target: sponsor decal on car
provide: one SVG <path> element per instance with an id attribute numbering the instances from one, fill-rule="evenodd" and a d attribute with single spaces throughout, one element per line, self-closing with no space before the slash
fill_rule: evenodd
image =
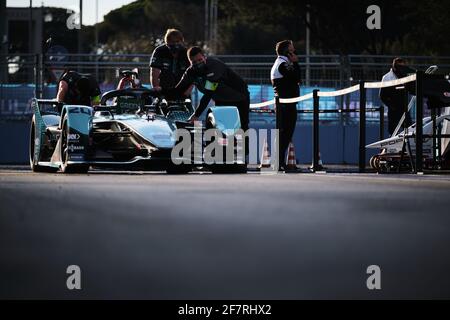
<path id="1" fill-rule="evenodd" d="M 84 151 L 84 146 L 80 146 L 71 145 L 67 148 L 72 152 L 77 151 Z"/>
<path id="2" fill-rule="evenodd" d="M 79 141 L 80 137 L 80 135 L 78 134 L 69 134 L 68 136 L 68 140 L 71 141 Z"/>
<path id="3" fill-rule="evenodd" d="M 403 142 L 403 138 L 400 138 L 398 139 L 386 142 L 381 144 L 381 147 L 384 147 L 389 145 L 393 145 L 398 143 Z"/>
<path id="4" fill-rule="evenodd" d="M 85 158 L 83 154 L 70 154 L 69 157 L 70 161 L 84 161 Z"/>
<path id="5" fill-rule="evenodd" d="M 151 138 L 158 141 L 162 142 L 163 141 L 172 141 L 173 139 L 173 135 L 169 133 L 153 133 L 155 134 L 151 134 Z"/>

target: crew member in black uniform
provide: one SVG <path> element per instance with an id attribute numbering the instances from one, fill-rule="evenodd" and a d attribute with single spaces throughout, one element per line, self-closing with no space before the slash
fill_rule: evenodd
<path id="1" fill-rule="evenodd" d="M 301 77 L 297 54 L 291 40 L 284 40 L 276 44 L 276 50 L 277 58 L 271 70 L 271 80 L 274 90 L 275 95 L 281 99 L 294 98 L 299 97 L 300 93 L 300 88 L 299 88 Z M 295 130 L 297 119 L 297 103 L 290 103 L 288 104 L 279 104 L 277 112 L 277 127 L 279 130 L 280 139 L 279 146 L 279 162 L 280 170 L 284 170 L 285 166 L 286 151 L 292 139 Z"/>
<path id="2" fill-rule="evenodd" d="M 92 106 L 100 103 L 100 97 L 101 93 L 97 82 L 90 74 L 82 74 L 68 69 L 61 77 L 58 84 L 58 90 L 56 100 L 63 103 L 68 104 Z"/>
<path id="3" fill-rule="evenodd" d="M 184 45 L 184 38 L 180 30 L 174 29 L 167 29 L 165 36 L 165 44 L 155 48 L 150 61 L 150 82 L 153 88 L 167 90 L 175 87 L 190 64 L 187 55 L 187 51 Z M 173 99 L 183 99 L 190 96 L 192 87 L 182 92 L 176 97 Z"/>
<path id="4" fill-rule="evenodd" d="M 195 112 L 190 119 L 191 122 L 195 121 L 201 115 L 208 105 L 212 98 L 215 102 L 215 106 L 237 106 L 240 115 L 241 127 L 244 131 L 248 131 L 249 121 L 249 110 L 250 100 L 248 87 L 244 80 L 221 61 L 211 57 L 206 57 L 200 47 L 192 47 L 187 51 L 191 66 L 187 69 L 182 78 L 173 91 L 180 93 L 184 92 L 194 84 L 203 95 Z"/>

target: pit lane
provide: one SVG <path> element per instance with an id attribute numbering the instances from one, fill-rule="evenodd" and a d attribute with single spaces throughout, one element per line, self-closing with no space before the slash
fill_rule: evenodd
<path id="1" fill-rule="evenodd" d="M 92 172 L 88 175 L 34 174 L 24 167 L 0 167 L 0 298 L 126 298 L 173 299 L 281 299 L 330 298 L 450 298 L 450 231 L 450 176 L 344 174 L 220 175 L 197 172 L 177 177 L 155 172 Z M 82 291 L 69 291 L 66 287 L 66 267 L 74 264 L 80 266 L 82 273 Z M 373 264 L 381 266 L 382 291 L 369 291 L 366 286 L 366 268 Z"/>

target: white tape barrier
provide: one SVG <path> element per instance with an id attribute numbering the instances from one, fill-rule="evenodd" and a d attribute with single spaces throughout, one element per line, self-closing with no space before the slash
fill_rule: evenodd
<path id="1" fill-rule="evenodd" d="M 256 104 L 252 104 L 250 105 L 250 109 L 256 109 L 265 107 L 270 106 L 275 104 L 275 100 L 271 100 L 266 102 Z"/>
<path id="2" fill-rule="evenodd" d="M 313 93 L 311 93 L 306 95 L 295 98 L 285 99 L 280 99 L 280 103 L 288 104 L 291 103 L 297 103 L 303 101 L 308 100 L 313 98 Z M 266 102 L 256 104 L 252 104 L 250 105 L 250 109 L 256 109 L 265 107 L 270 106 L 275 104 L 275 100 L 274 99 Z"/>
<path id="3" fill-rule="evenodd" d="M 311 93 L 309 94 L 295 98 L 285 99 L 280 99 L 280 103 L 288 104 L 291 103 L 297 103 L 303 101 L 308 100 L 313 98 L 313 93 Z"/>
<path id="4" fill-rule="evenodd" d="M 364 84 L 365 89 L 376 89 L 390 87 L 398 86 L 407 83 L 416 81 L 416 74 L 399 79 L 390 81 L 378 82 L 369 82 Z M 340 90 L 329 92 L 318 92 L 318 97 L 335 97 L 344 95 L 358 91 L 360 88 L 359 84 L 348 88 Z M 311 99 L 313 98 L 313 93 L 310 93 L 296 98 L 284 99 L 280 99 L 280 103 L 287 104 L 292 103 L 296 103 Z M 249 109 L 257 109 L 273 105 L 275 104 L 275 100 L 271 100 L 269 101 L 257 104 L 251 104 Z"/>
<path id="5" fill-rule="evenodd" d="M 377 89 L 402 85 L 407 83 L 416 81 L 416 74 L 413 74 L 413 75 L 399 79 L 395 80 L 380 82 L 372 82 L 365 83 L 365 88 L 370 89 Z"/>
<path id="6" fill-rule="evenodd" d="M 345 89 L 340 90 L 331 92 L 319 92 L 318 95 L 320 97 L 334 97 L 348 94 L 354 92 L 358 91 L 360 89 L 360 85 L 356 85 Z"/>

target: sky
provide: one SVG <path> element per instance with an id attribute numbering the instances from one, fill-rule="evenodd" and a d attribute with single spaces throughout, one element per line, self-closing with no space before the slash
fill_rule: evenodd
<path id="1" fill-rule="evenodd" d="M 83 0 L 83 25 L 92 25 L 96 23 L 96 1 L 98 2 L 98 22 L 103 22 L 103 16 L 112 10 L 119 8 L 124 5 L 134 2 L 135 0 Z M 43 4 L 45 6 L 50 7 L 54 7 L 67 8 L 78 11 L 79 5 L 79 0 L 32 0 L 32 5 L 35 7 L 39 7 Z M 6 0 L 7 7 L 29 7 L 30 0 Z"/>

